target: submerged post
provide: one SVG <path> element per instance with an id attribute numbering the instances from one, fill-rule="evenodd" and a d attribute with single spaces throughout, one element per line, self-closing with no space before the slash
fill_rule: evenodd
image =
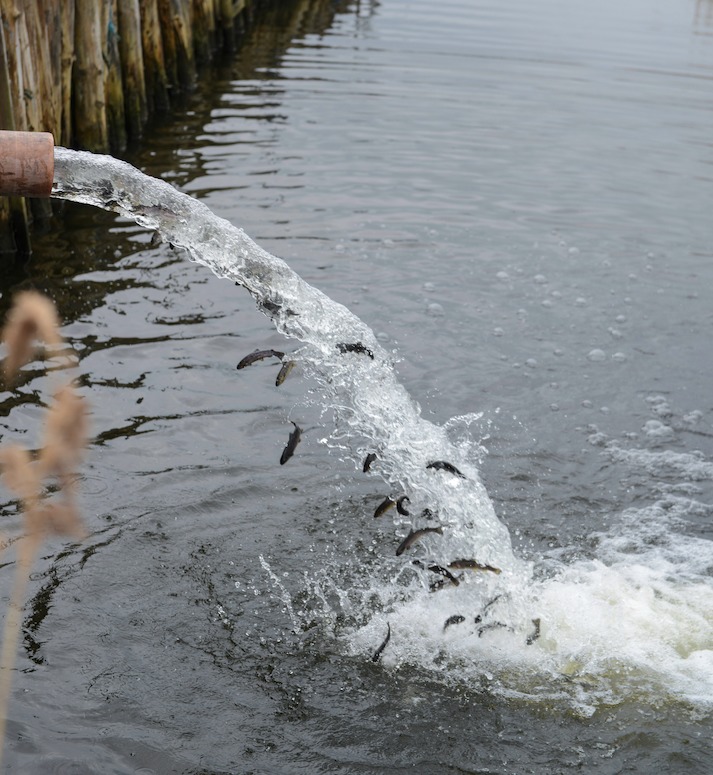
<path id="1" fill-rule="evenodd" d="M 44 132 L 33 132 L 0 130 L 0 196 L 49 197 L 51 193 L 54 174 L 54 140 L 52 134 Z"/>

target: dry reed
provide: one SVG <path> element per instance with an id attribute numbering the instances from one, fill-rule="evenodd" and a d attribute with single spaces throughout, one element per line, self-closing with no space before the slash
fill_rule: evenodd
<path id="1" fill-rule="evenodd" d="M 84 533 L 76 502 L 76 470 L 87 442 L 88 426 L 88 412 L 86 402 L 77 392 L 73 382 L 69 381 L 56 389 L 44 423 L 42 445 L 36 456 L 20 445 L 11 445 L 0 449 L 1 482 L 20 500 L 23 516 L 23 532 L 13 543 L 16 549 L 16 568 L 11 595 L 5 618 L 0 659 L 0 770 L 2 765 L 5 731 L 12 676 L 28 579 L 42 541 L 50 535 L 68 536 L 81 539 Z M 7 388 L 12 386 L 20 370 L 41 352 L 40 340 L 54 358 L 67 356 L 64 342 L 59 333 L 59 320 L 53 302 L 35 292 L 18 293 L 10 312 L 2 336 L 6 351 L 4 374 Z M 44 491 L 48 483 L 56 483 L 58 490 L 50 500 Z"/>

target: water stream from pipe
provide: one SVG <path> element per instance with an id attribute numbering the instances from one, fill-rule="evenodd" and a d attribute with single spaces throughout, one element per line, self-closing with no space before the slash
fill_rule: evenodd
<path id="1" fill-rule="evenodd" d="M 666 527 L 696 505 L 689 499 L 670 496 L 628 517 L 653 540 L 628 549 L 626 527 L 601 537 L 598 559 L 538 567 L 515 556 L 507 528 L 499 521 L 478 473 L 479 445 L 463 432 L 473 417 L 457 418 L 443 427 L 427 422 L 396 376 L 391 357 L 368 326 L 348 310 L 302 280 L 290 267 L 258 246 L 246 234 L 192 198 L 114 158 L 56 148 L 53 196 L 111 210 L 140 224 L 222 277 L 244 286 L 281 334 L 302 343 L 292 357 L 318 384 L 323 413 L 334 416 L 333 441 L 359 465 L 368 453 L 377 453 L 371 472 L 385 479 L 393 497 L 408 496 L 408 516 L 389 510 L 403 534 L 425 526 L 442 527 L 442 535 L 431 533 L 391 562 L 389 584 L 364 582 L 363 599 L 380 599 L 376 608 L 366 608 L 341 635 L 346 653 L 369 654 L 383 639 L 389 625 L 392 636 L 380 659 L 387 665 L 420 664 L 450 679 L 456 674 L 473 684 L 485 683 L 503 695 L 565 702 L 586 715 L 602 704 L 628 697 L 667 697 L 707 707 L 713 699 L 713 600 L 710 571 L 713 555 L 710 542 L 688 537 L 684 547 Z M 344 592 L 316 572 L 306 580 L 314 600 L 321 600 L 326 614 L 333 611 L 332 593 L 345 600 Z M 472 560 L 501 572 L 451 569 L 461 583 L 430 591 L 434 583 L 447 578 L 428 567 L 446 568 L 456 560 Z M 433 461 L 446 461 L 465 475 L 427 466 Z M 293 612 L 293 624 L 299 628 L 299 615 Z"/>

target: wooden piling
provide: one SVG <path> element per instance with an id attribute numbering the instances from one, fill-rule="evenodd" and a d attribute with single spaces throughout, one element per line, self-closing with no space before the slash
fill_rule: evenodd
<path id="1" fill-rule="evenodd" d="M 168 111 L 175 96 L 194 87 L 199 67 L 218 52 L 235 50 L 256 8 L 302 8 L 306 5 L 331 6 L 331 0 L 127 0 L 0 0 L 0 129 L 51 131 L 57 144 L 102 152 L 120 152 L 128 142 L 140 138 L 150 114 Z M 0 252 L 21 244 L 30 249 L 25 235 L 31 218 L 49 215 L 49 200 L 33 200 L 30 209 L 23 200 L 0 199 Z M 15 223 L 10 235 L 9 222 Z"/>
<path id="2" fill-rule="evenodd" d="M 129 139 L 135 139 L 141 136 L 144 125 L 148 117 L 143 50 L 142 45 L 139 0 L 126 0 L 118 5 L 119 42 L 125 103 L 126 128 Z"/>
<path id="3" fill-rule="evenodd" d="M 102 36 L 102 5 L 94 0 L 75 0 L 75 60 L 72 86 L 73 92 L 72 108 L 75 143 L 79 148 L 96 151 L 109 151 L 109 137 L 107 123 L 107 106 L 105 86 L 105 69 Z"/>

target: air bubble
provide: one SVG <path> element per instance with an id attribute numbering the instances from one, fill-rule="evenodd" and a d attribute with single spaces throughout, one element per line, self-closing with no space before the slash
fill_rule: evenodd
<path id="1" fill-rule="evenodd" d="M 600 362 L 606 360 L 606 355 L 604 351 L 600 349 L 596 348 L 590 351 L 587 356 L 587 360 L 594 362 Z"/>
<path id="2" fill-rule="evenodd" d="M 433 302 L 428 305 L 427 312 L 430 316 L 437 317 L 444 316 L 445 312 L 443 307 L 438 303 Z"/>

